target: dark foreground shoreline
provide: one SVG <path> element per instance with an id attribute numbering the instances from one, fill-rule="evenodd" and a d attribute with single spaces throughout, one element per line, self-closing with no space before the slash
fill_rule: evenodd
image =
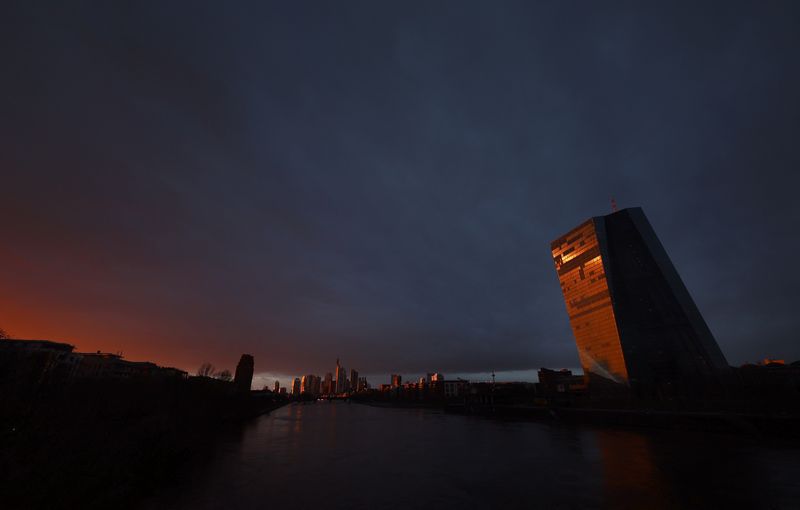
<path id="1" fill-rule="evenodd" d="M 12 400 L 0 394 L 0 507 L 8 509 L 61 508 L 133 508 L 143 499 L 171 484 L 187 471 L 213 459 L 215 442 L 228 435 L 237 434 L 250 419 L 285 405 L 287 401 L 236 393 L 229 384 L 196 378 L 191 380 L 153 381 L 95 381 L 43 388 L 35 394 Z"/>

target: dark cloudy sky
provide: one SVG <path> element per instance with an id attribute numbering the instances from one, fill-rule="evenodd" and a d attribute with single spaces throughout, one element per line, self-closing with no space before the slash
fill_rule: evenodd
<path id="1" fill-rule="evenodd" d="M 800 9 L 795 2 L 665 2 L 645 8 L 644 2 L 94 2 L 19 2 L 0 6 L 0 325 L 17 337 L 63 339 L 83 350 L 103 349 L 194 370 L 204 360 L 232 368 L 242 351 L 255 354 L 258 371 L 292 374 L 327 371 L 337 355 L 363 372 L 476 372 L 579 364 L 549 249 L 549 241 L 593 215 L 608 214 L 612 195 L 621 206 L 643 206 L 731 364 L 769 357 L 800 359 L 798 326 L 800 227 Z"/>

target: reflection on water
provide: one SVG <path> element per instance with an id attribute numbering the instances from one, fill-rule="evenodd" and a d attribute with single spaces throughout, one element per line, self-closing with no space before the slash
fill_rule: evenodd
<path id="1" fill-rule="evenodd" d="M 663 477 L 663 473 L 657 468 L 651 440 L 643 435 L 627 432 L 601 430 L 592 433 L 600 451 L 603 482 L 603 500 L 615 508 L 625 507 L 640 508 L 645 505 L 654 508 L 670 508 L 668 485 Z"/>
<path id="2" fill-rule="evenodd" d="M 649 508 L 797 508 L 800 500 L 800 451 L 795 448 L 773 448 L 740 442 L 737 438 L 659 431 L 598 429 L 526 422 L 506 422 L 417 410 L 376 408 L 354 404 L 321 402 L 314 404 L 286 406 L 247 425 L 242 435 L 219 445 L 219 452 L 209 465 L 191 472 L 191 479 L 147 502 L 145 508 L 349 508 L 436 508 Z"/>

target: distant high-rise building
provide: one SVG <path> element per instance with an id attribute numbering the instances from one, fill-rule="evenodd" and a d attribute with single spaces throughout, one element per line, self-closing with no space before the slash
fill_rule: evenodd
<path id="1" fill-rule="evenodd" d="M 369 389 L 369 385 L 367 381 L 366 377 L 360 377 L 359 376 L 358 381 L 357 391 L 363 391 Z"/>
<path id="2" fill-rule="evenodd" d="M 304 375 L 301 380 L 301 393 L 311 393 L 311 388 L 312 390 L 314 376 L 310 374 L 308 375 Z"/>
<path id="3" fill-rule="evenodd" d="M 340 366 L 339 360 L 337 357 L 336 371 L 335 394 L 345 393 L 347 390 L 347 386 L 346 371 L 344 367 Z"/>
<path id="4" fill-rule="evenodd" d="M 604 216 L 591 218 L 551 243 L 552 253 L 582 365 L 592 391 L 605 389 L 630 388 L 640 397 L 655 398 L 677 394 L 688 395 L 705 384 L 719 382 L 728 368 L 725 358 L 641 208 L 629 208 Z"/>
<path id="5" fill-rule="evenodd" d="M 243 354 L 240 359 L 239 363 L 237 365 L 234 378 L 234 383 L 240 392 L 249 392 L 251 389 L 254 370 L 254 359 L 252 355 L 247 354 Z"/>
<path id="6" fill-rule="evenodd" d="M 391 377 L 391 386 L 394 388 L 400 387 L 402 384 L 402 376 L 397 374 L 392 374 Z"/>
<path id="7" fill-rule="evenodd" d="M 351 369 L 350 372 L 350 379 L 349 377 L 350 384 L 350 388 L 349 388 L 351 392 L 357 392 L 358 390 L 358 378 L 359 374 L 358 373 L 355 369 Z"/>
<path id="8" fill-rule="evenodd" d="M 295 377 L 293 380 L 292 385 L 292 396 L 296 396 L 300 395 L 301 391 L 301 382 L 300 378 Z"/>
<path id="9" fill-rule="evenodd" d="M 274 383 L 274 393 L 276 393 L 276 394 L 280 392 L 280 383 L 277 379 Z"/>
<path id="10" fill-rule="evenodd" d="M 333 373 L 326 373 L 326 374 L 322 383 L 322 393 L 327 395 L 334 392 Z"/>

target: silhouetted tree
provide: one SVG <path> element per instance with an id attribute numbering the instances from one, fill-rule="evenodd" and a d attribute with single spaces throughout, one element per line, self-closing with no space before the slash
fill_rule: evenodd
<path id="1" fill-rule="evenodd" d="M 9 339 L 10 337 L 9 335 L 4 329 L 0 328 L 0 340 L 5 339 Z"/>
<path id="2" fill-rule="evenodd" d="M 223 369 L 225 370 L 218 371 L 215 375 L 214 377 L 220 380 L 228 382 L 232 380 L 232 375 L 230 371 L 231 370 Z"/>
<path id="3" fill-rule="evenodd" d="M 212 377 L 215 371 L 214 367 L 211 363 L 205 362 L 200 367 L 198 370 L 197 375 L 203 377 Z"/>

